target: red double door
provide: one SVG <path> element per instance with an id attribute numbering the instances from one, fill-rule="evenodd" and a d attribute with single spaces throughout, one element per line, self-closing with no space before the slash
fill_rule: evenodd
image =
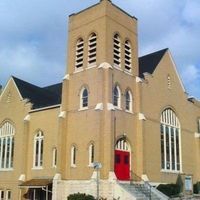
<path id="1" fill-rule="evenodd" d="M 115 150 L 115 164 L 114 169 L 115 167 L 115 173 L 118 180 L 130 180 L 130 153 L 125 151 Z"/>

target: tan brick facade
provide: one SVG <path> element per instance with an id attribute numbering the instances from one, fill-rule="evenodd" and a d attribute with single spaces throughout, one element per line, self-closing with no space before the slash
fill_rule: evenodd
<path id="1" fill-rule="evenodd" d="M 107 0 L 103 0 L 96 5 L 69 17 L 67 70 L 62 83 L 62 99 L 60 103 L 33 109 L 34 102 L 23 97 L 22 91 L 16 83 L 15 78 L 11 78 L 0 96 L 0 127 L 6 120 L 15 126 L 13 167 L 9 169 L 0 169 L 0 191 L 12 190 L 12 199 L 23 199 L 23 195 L 32 187 L 19 187 L 20 184 L 32 179 L 54 179 L 52 189 L 54 199 L 64 199 L 74 188 L 69 186 L 74 181 L 84 191 L 84 184 L 92 182 L 93 167 L 89 166 L 89 145 L 94 144 L 94 161 L 101 163 L 100 177 L 103 185 L 114 173 L 115 169 L 115 147 L 120 138 L 125 140 L 129 146 L 130 160 L 130 175 L 147 176 L 151 183 L 168 183 L 175 182 L 179 174 L 193 175 L 193 184 L 200 180 L 200 146 L 197 128 L 197 120 L 200 116 L 200 103 L 194 99 L 189 100 L 177 72 L 169 50 L 165 51 L 152 72 L 148 73 L 148 64 L 146 74 L 141 76 L 138 55 L 138 44 L 137 19 L 130 16 Z M 173 110 L 180 122 L 180 162 L 182 170 L 174 171 L 171 163 L 171 170 L 163 170 L 161 162 L 161 142 L 160 121 L 162 113 L 167 107 Z M 42 163 L 40 168 L 34 167 L 35 137 L 39 130 L 43 132 Z M 88 38 L 93 31 L 97 35 L 96 60 L 94 65 L 88 65 Z M 113 60 L 113 38 L 116 33 L 120 36 L 121 67 L 115 67 Z M 77 53 L 76 45 L 79 38 L 83 38 L 83 67 L 77 71 L 75 65 Z M 125 40 L 131 41 L 131 72 L 127 72 L 125 68 Z M 88 92 L 88 104 L 85 109 L 80 109 L 81 93 L 81 88 L 86 88 Z M 120 90 L 120 107 L 113 106 L 113 90 L 116 85 Z M 105 183 L 105 190 L 101 188 L 101 192 L 106 196 L 105 191 L 116 197 L 112 184 L 112 180 Z M 132 95 L 132 112 L 127 111 L 126 107 L 127 103 L 126 94 L 128 90 Z M 54 157 L 53 148 L 57 148 L 57 166 L 52 166 Z M 170 158 L 172 163 L 174 154 L 171 140 Z M 76 148 L 74 161 L 72 157 L 72 147 Z M 91 194 L 96 194 L 92 189 Z M 56 176 L 60 177 L 56 182 Z M 71 161 L 75 162 L 73 166 Z"/>

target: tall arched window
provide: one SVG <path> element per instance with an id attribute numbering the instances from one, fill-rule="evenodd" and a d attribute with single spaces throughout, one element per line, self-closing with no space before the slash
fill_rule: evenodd
<path id="1" fill-rule="evenodd" d="M 121 107 L 120 103 L 121 105 L 121 92 L 118 86 L 115 86 L 113 92 L 113 105 L 116 107 L 120 108 Z"/>
<path id="2" fill-rule="evenodd" d="M 0 128 L 0 170 L 7 169 L 11 169 L 13 168 L 13 164 L 14 148 L 14 139 L 15 129 L 13 125 L 9 122 L 7 121 L 3 123 L 3 124 Z"/>
<path id="3" fill-rule="evenodd" d="M 127 39 L 125 42 L 125 70 L 129 72 L 131 72 L 131 63 L 132 65 L 131 55 L 132 51 L 131 53 L 132 49 L 131 51 L 131 45 L 129 41 Z"/>
<path id="4" fill-rule="evenodd" d="M 75 66 L 76 70 L 78 70 L 82 68 L 83 66 L 84 49 L 84 42 L 82 38 L 78 39 L 78 40 L 76 44 L 76 55 Z"/>
<path id="5" fill-rule="evenodd" d="M 36 168 L 41 168 L 43 164 L 43 154 L 44 148 L 43 150 L 44 146 L 44 136 L 42 131 L 38 131 L 34 138 L 34 154 L 33 167 Z"/>
<path id="6" fill-rule="evenodd" d="M 125 96 L 126 107 L 126 111 L 132 112 L 132 95 L 130 91 L 128 90 L 127 89 Z"/>
<path id="7" fill-rule="evenodd" d="M 71 166 L 74 167 L 76 166 L 76 151 L 77 151 L 75 146 L 72 146 L 71 149 Z"/>
<path id="8" fill-rule="evenodd" d="M 80 95 L 80 109 L 83 109 L 88 107 L 88 91 L 85 87 L 83 88 L 82 89 Z"/>
<path id="9" fill-rule="evenodd" d="M 90 144 L 89 149 L 89 166 L 92 166 L 94 162 L 94 144 Z"/>
<path id="10" fill-rule="evenodd" d="M 114 65 L 118 67 L 121 67 L 121 43 L 120 38 L 118 34 L 115 34 L 113 40 L 113 53 L 114 51 L 113 57 Z"/>
<path id="11" fill-rule="evenodd" d="M 96 59 L 97 43 L 97 37 L 95 33 L 92 33 L 89 38 L 88 45 L 88 65 L 91 65 L 96 64 Z"/>
<path id="12" fill-rule="evenodd" d="M 172 109 L 168 108 L 162 112 L 161 119 L 161 145 L 161 165 L 163 170 L 174 171 L 181 171 L 181 155 L 180 148 L 181 150 L 180 135 L 180 124 L 178 119 L 176 115 Z"/>

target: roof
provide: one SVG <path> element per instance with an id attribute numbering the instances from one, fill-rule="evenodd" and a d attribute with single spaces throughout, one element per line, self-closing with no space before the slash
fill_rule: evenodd
<path id="1" fill-rule="evenodd" d="M 152 74 L 156 68 L 162 58 L 168 49 L 168 48 L 164 49 L 163 49 L 159 51 L 151 53 L 147 55 L 143 56 L 139 58 L 139 77 L 144 78 L 144 74 L 145 72 L 148 73 Z"/>
<path id="2" fill-rule="evenodd" d="M 33 179 L 26 181 L 19 185 L 21 187 L 42 187 L 47 186 L 52 183 L 52 179 Z"/>
<path id="3" fill-rule="evenodd" d="M 46 107 L 60 104 L 61 102 L 62 83 L 60 83 L 42 88 L 17 78 L 13 76 L 12 77 L 23 99 L 29 99 L 29 100 L 33 105 L 32 109 L 34 109 Z"/>

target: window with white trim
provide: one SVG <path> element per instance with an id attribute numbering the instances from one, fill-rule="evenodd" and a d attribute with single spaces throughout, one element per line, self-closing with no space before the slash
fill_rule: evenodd
<path id="1" fill-rule="evenodd" d="M 130 91 L 128 90 L 127 89 L 125 96 L 126 107 L 126 111 L 132 112 L 132 95 Z"/>
<path id="2" fill-rule="evenodd" d="M 4 200 L 4 198 L 5 194 L 3 190 L 0 190 L 0 200 Z"/>
<path id="3" fill-rule="evenodd" d="M 121 43 L 120 38 L 118 34 L 115 34 L 113 38 L 113 56 L 114 66 L 121 67 Z"/>
<path id="4" fill-rule="evenodd" d="M 80 109 L 88 108 L 88 90 L 84 87 L 83 87 L 80 93 Z"/>
<path id="5" fill-rule="evenodd" d="M 75 146 L 72 146 L 71 149 L 71 166 L 74 167 L 76 166 L 76 151 L 77 151 Z"/>
<path id="6" fill-rule="evenodd" d="M 131 55 L 132 53 L 130 41 L 126 40 L 125 43 L 125 70 L 129 72 L 131 72 L 131 68 L 132 62 Z"/>
<path id="7" fill-rule="evenodd" d="M 89 166 L 92 166 L 94 162 L 94 144 L 90 144 L 89 149 Z"/>
<path id="8" fill-rule="evenodd" d="M 52 167 L 56 167 L 57 165 L 57 149 L 55 146 L 53 149 L 53 154 L 52 163 Z"/>
<path id="9" fill-rule="evenodd" d="M 162 112 L 161 119 L 161 125 L 160 129 L 161 135 L 161 166 L 163 170 L 172 171 L 181 171 L 181 155 L 180 150 L 181 146 L 180 141 L 180 132 L 181 132 L 180 128 L 180 124 L 178 119 L 176 115 L 172 109 L 168 108 Z"/>
<path id="10" fill-rule="evenodd" d="M 113 105 L 118 108 L 122 107 L 121 106 L 120 103 L 121 105 L 121 92 L 119 87 L 117 86 L 115 86 L 113 92 Z"/>
<path id="11" fill-rule="evenodd" d="M 89 66 L 92 65 L 96 64 L 96 59 L 97 43 L 97 37 L 95 33 L 92 33 L 89 38 L 88 43 L 88 64 Z"/>
<path id="12" fill-rule="evenodd" d="M 14 141 L 15 129 L 13 125 L 9 122 L 7 121 L 3 123 L 3 124 L 0 128 L 0 170 L 4 170 L 11 169 L 13 168 L 13 164 L 14 150 Z"/>
<path id="13" fill-rule="evenodd" d="M 83 64 L 84 52 L 84 41 L 81 37 L 80 40 L 79 38 L 76 44 L 76 56 L 75 65 L 75 69 L 78 70 L 83 68 Z"/>
<path id="14" fill-rule="evenodd" d="M 198 118 L 197 121 L 197 131 L 200 135 L 200 118 Z"/>
<path id="15" fill-rule="evenodd" d="M 37 134 L 35 135 L 34 140 L 34 154 L 33 167 L 36 168 L 41 168 L 43 164 L 43 159 L 44 143 L 44 137 L 43 132 L 39 130 Z"/>
<path id="16" fill-rule="evenodd" d="M 6 200 L 11 200 L 11 190 L 6 190 Z"/>

